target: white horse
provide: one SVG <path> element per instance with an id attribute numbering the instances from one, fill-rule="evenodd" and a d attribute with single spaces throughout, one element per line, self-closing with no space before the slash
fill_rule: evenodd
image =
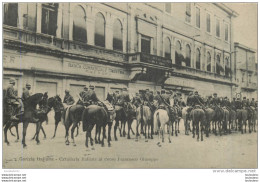
<path id="1" fill-rule="evenodd" d="M 165 125 L 167 125 L 168 129 L 170 128 L 170 123 L 168 114 L 166 110 L 162 109 L 159 109 L 155 111 L 154 116 L 154 131 L 157 132 L 158 132 L 158 136 L 160 139 L 160 133 L 162 136 L 162 142 L 164 142 Z M 170 133 L 169 131 L 168 140 L 169 138 L 169 143 L 171 143 L 170 137 Z"/>

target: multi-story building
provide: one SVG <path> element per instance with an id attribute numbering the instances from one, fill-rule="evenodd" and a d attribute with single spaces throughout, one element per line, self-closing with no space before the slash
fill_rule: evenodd
<path id="1" fill-rule="evenodd" d="M 257 82 L 258 74 L 256 56 L 256 51 L 250 48 L 239 43 L 235 42 L 234 44 L 235 50 L 235 74 L 234 74 L 237 86 L 235 92 L 239 94 L 240 94 L 240 92 L 242 97 L 246 97 L 250 99 L 253 98 L 257 98 L 258 85 Z"/>
<path id="2" fill-rule="evenodd" d="M 233 81 L 232 72 L 234 68 L 233 41 L 233 20 L 238 14 L 221 3 L 5 3 L 4 10 L 3 43 L 4 47 L 3 64 L 4 83 L 8 82 L 8 77 L 15 77 L 17 81 L 17 89 L 20 94 L 26 82 L 32 83 L 33 92 L 39 92 L 48 91 L 50 96 L 57 94 L 63 95 L 64 89 L 70 89 L 74 97 L 86 85 L 92 84 L 96 86 L 96 91 L 100 99 L 104 99 L 108 91 L 128 86 L 131 95 L 141 89 L 159 90 L 163 87 L 167 89 L 179 90 L 185 96 L 190 91 L 198 90 L 201 95 L 210 95 L 215 91 L 221 96 L 232 97 Z"/>

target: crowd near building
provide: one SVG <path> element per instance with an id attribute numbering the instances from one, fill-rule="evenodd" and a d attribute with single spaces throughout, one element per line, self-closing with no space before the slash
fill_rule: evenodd
<path id="1" fill-rule="evenodd" d="M 163 88 L 180 92 L 185 100 L 189 92 L 197 90 L 201 96 L 209 96 L 215 92 L 220 96 L 234 97 L 239 92 L 250 98 L 257 96 L 257 69 L 255 57 L 255 51 L 238 43 L 234 44 L 233 34 L 234 30 L 233 25 L 233 19 L 237 17 L 237 13 L 222 3 L 4 3 L 3 33 L 3 79 L 4 87 L 8 85 L 9 77 L 16 78 L 18 94 L 22 94 L 22 89 L 27 82 L 31 84 L 33 93 L 48 91 L 49 96 L 59 95 L 64 96 L 64 90 L 69 88 L 71 95 L 75 98 L 85 85 L 95 85 L 95 90 L 100 100 L 104 100 L 108 92 L 113 92 L 127 86 L 131 97 L 140 90 L 149 89 L 154 92 Z"/>

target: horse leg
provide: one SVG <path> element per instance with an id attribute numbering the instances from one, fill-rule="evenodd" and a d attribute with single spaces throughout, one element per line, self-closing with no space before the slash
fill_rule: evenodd
<path id="1" fill-rule="evenodd" d="M 65 144 L 68 145 L 70 144 L 68 143 L 70 143 L 68 138 L 69 136 L 69 128 L 67 127 L 65 127 L 66 132 L 65 139 L 66 137 Z"/>
<path id="2" fill-rule="evenodd" d="M 123 124 L 123 137 L 127 136 L 126 135 L 125 129 L 126 121 L 124 121 Z"/>
<path id="3" fill-rule="evenodd" d="M 46 134 L 41 124 L 41 128 L 40 128 L 44 135 L 44 139 L 46 139 Z"/>
<path id="4" fill-rule="evenodd" d="M 59 122 L 60 121 L 55 121 L 55 127 L 54 134 L 52 138 L 52 139 L 55 138 L 57 129 Z"/>
<path id="5" fill-rule="evenodd" d="M 114 133 L 114 137 L 116 142 L 118 140 L 116 134 L 117 127 L 119 126 L 119 121 L 117 120 L 115 120 Z"/>
<path id="6" fill-rule="evenodd" d="M 101 146 L 102 147 L 104 147 L 104 143 L 105 133 L 106 129 L 105 131 L 105 126 L 103 126 L 101 127 L 100 126 L 100 131 L 101 133 L 101 128 L 103 129 L 102 139 Z"/>
<path id="7" fill-rule="evenodd" d="M 27 146 L 25 140 L 27 128 L 29 124 L 29 122 L 28 121 L 24 121 L 23 124 L 23 134 L 22 143 L 24 148 Z"/>
<path id="8" fill-rule="evenodd" d="M 109 122 L 108 125 L 108 139 L 107 137 L 108 143 L 108 147 L 112 146 L 111 145 L 110 140 L 111 142 L 111 134 L 112 122 Z"/>
<path id="9" fill-rule="evenodd" d="M 177 122 L 178 126 L 178 133 L 180 133 L 179 126 L 180 120 L 178 118 L 178 124 Z"/>
<path id="10" fill-rule="evenodd" d="M 144 127 L 145 133 L 145 142 L 148 142 L 147 137 L 147 123 L 144 124 L 145 129 Z"/>
<path id="11" fill-rule="evenodd" d="M 200 128 L 201 126 L 201 141 L 203 141 L 203 131 L 204 129 L 202 123 L 201 124 Z"/>
<path id="12" fill-rule="evenodd" d="M 178 132 L 177 127 L 178 121 L 176 121 L 175 124 L 175 132 L 176 138 L 178 136 Z"/>
<path id="13" fill-rule="evenodd" d="M 168 140 L 170 144 L 171 142 L 170 136 L 171 138 L 170 132 L 168 135 Z M 169 126 L 166 126 L 170 128 L 170 124 Z"/>
<path id="14" fill-rule="evenodd" d="M 200 133 L 199 128 L 199 122 L 197 122 L 196 127 L 197 141 L 199 141 L 199 131 Z"/>
<path id="15" fill-rule="evenodd" d="M 127 123 L 128 121 L 128 130 L 127 139 L 130 139 L 130 133 L 132 120 L 128 120 Z"/>
<path id="16" fill-rule="evenodd" d="M 19 141 L 19 137 L 18 126 L 18 122 L 15 126 L 17 135 L 17 140 L 14 142 L 18 142 Z"/>
<path id="17" fill-rule="evenodd" d="M 97 125 L 96 124 L 95 137 L 95 144 L 98 144 L 97 136 L 99 131 L 99 129 Z"/>
<path id="18" fill-rule="evenodd" d="M 32 139 L 30 140 L 34 140 L 36 138 L 37 128 L 37 123 L 36 126 L 36 130 L 34 135 Z"/>
<path id="19" fill-rule="evenodd" d="M 94 126 L 93 124 L 90 124 L 87 129 L 86 134 L 86 140 L 85 145 L 88 149 L 88 138 L 90 138 L 90 141 L 92 147 L 93 145 L 93 141 L 91 139 L 91 132 Z"/>
<path id="20" fill-rule="evenodd" d="M 7 145 L 11 145 L 10 144 L 7 138 L 7 132 L 11 125 L 11 122 L 9 122 L 11 121 L 7 122 L 4 129 L 4 133 L 5 143 L 7 143 Z"/>
<path id="21" fill-rule="evenodd" d="M 36 135 L 35 133 L 36 137 L 35 139 L 37 143 L 37 145 L 40 144 L 39 138 L 39 134 L 42 127 L 42 122 L 38 122 L 36 125 Z"/>
<path id="22" fill-rule="evenodd" d="M 71 130 L 71 136 L 72 142 L 74 145 L 75 147 L 76 145 L 74 138 L 74 131 L 78 124 L 79 123 L 74 122 L 72 127 Z"/>
<path id="23" fill-rule="evenodd" d="M 137 119 L 136 128 L 136 140 L 134 141 L 138 141 L 139 132 L 138 131 L 139 121 Z"/>
<path id="24" fill-rule="evenodd" d="M 161 130 L 162 134 L 162 143 L 164 143 L 164 138 L 165 128 L 165 124 L 162 124 L 162 132 Z"/>
<path id="25" fill-rule="evenodd" d="M 78 136 L 79 132 L 79 125 L 77 125 L 76 128 L 77 128 L 77 132 L 75 136 L 76 138 Z"/>
<path id="26" fill-rule="evenodd" d="M 101 144 L 101 142 L 100 138 L 102 126 L 97 127 L 99 128 L 98 135 L 98 144 Z"/>
<path id="27" fill-rule="evenodd" d="M 15 124 L 11 124 L 11 127 L 10 125 L 9 130 L 12 136 L 15 136 L 12 131 L 13 130 L 11 130 L 14 125 Z"/>
<path id="28" fill-rule="evenodd" d="M 195 125 L 193 120 L 192 127 L 192 132 L 193 136 L 191 137 L 195 138 Z"/>

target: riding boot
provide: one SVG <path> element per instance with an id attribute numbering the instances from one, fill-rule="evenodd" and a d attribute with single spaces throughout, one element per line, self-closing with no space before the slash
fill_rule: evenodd
<path id="1" fill-rule="evenodd" d="M 34 117 L 32 117 L 32 122 L 36 123 L 37 122 L 40 120 Z"/>
<path id="2" fill-rule="evenodd" d="M 19 117 L 18 119 L 16 116 L 12 116 L 9 118 L 13 121 L 19 121 Z"/>

